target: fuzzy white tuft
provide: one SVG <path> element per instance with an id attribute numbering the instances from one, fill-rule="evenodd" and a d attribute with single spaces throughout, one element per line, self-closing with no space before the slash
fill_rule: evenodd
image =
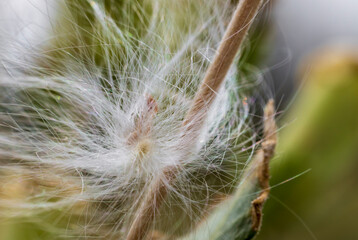
<path id="1" fill-rule="evenodd" d="M 1 58 L 3 69 L 0 79 L 0 169 L 3 179 L 23 179 L 31 188 L 21 201 L 14 203 L 13 198 L 0 197 L 0 207 L 8 210 L 5 215 L 21 216 L 56 209 L 62 217 L 73 214 L 78 218 L 73 225 L 64 223 L 64 228 L 79 235 L 121 236 L 152 180 L 168 166 L 181 168 L 182 172 L 171 188 L 172 193 L 162 211 L 169 216 L 179 215 L 183 219 L 192 219 L 175 227 L 172 220 L 157 220 L 156 228 L 179 234 L 200 219 L 215 197 L 231 192 L 254 150 L 255 136 L 250 125 L 249 104 L 237 76 L 237 65 L 232 67 L 223 86 L 219 91 L 198 138 L 188 138 L 183 142 L 183 120 L 192 102 L 193 97 L 223 34 L 235 4 L 225 1 L 205 0 L 161 1 L 142 0 L 143 5 L 126 0 L 121 1 L 120 10 L 102 4 L 98 1 L 81 1 L 86 8 L 82 10 L 91 15 L 79 22 L 72 9 L 83 6 L 72 1 L 61 1 L 62 7 L 58 9 L 59 20 L 53 20 L 54 28 L 44 47 L 32 45 L 21 60 L 2 53 Z M 112 12 L 125 15 L 114 19 Z M 167 209 L 179 209 L 169 213 Z M 70 216 L 64 222 L 71 223 Z"/>

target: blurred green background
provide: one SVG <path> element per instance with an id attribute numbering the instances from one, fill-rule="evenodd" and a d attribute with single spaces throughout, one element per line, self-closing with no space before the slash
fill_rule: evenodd
<path id="1" fill-rule="evenodd" d="M 271 167 L 272 174 L 271 183 L 272 189 L 271 196 L 264 209 L 264 222 L 262 230 L 257 239 L 358 239 L 356 214 L 358 213 L 358 103 L 358 55 L 333 47 L 329 47 L 320 51 L 314 57 L 306 60 L 304 71 L 302 86 L 289 109 L 280 120 L 282 127 L 276 157 L 272 162 Z"/>
<path id="2" fill-rule="evenodd" d="M 274 87 L 276 102 L 281 102 L 282 113 L 279 118 L 280 132 L 276 158 L 272 161 L 271 196 L 264 209 L 264 223 L 257 240 L 272 239 L 323 239 L 327 240 L 346 239 L 358 239 L 358 233 L 356 217 L 358 213 L 358 52 L 358 30 L 357 26 L 358 16 L 355 12 L 358 6 L 358 2 L 350 0 L 321 0 L 311 1 L 277 0 L 272 8 L 273 26 L 276 32 L 275 47 L 272 51 L 269 79 Z"/>

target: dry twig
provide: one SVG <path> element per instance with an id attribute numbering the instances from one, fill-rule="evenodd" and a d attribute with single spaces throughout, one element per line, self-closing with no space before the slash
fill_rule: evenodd
<path id="1" fill-rule="evenodd" d="M 269 173 L 269 163 L 274 155 L 274 153 L 277 141 L 277 137 L 276 135 L 277 129 L 275 121 L 275 114 L 274 101 L 271 99 L 267 104 L 265 108 L 264 115 L 264 139 L 261 145 L 261 149 L 259 151 L 255 156 L 259 165 L 256 174 L 255 178 L 257 178 L 261 189 L 264 189 L 257 198 L 252 201 L 252 227 L 255 231 L 259 230 L 261 224 L 262 214 L 262 208 L 269 195 L 270 190 L 269 181 L 270 174 Z"/>

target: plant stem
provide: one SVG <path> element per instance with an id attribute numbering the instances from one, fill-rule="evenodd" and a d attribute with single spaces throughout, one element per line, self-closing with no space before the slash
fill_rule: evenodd
<path id="1" fill-rule="evenodd" d="M 202 123 L 205 118 L 207 110 L 209 109 L 229 70 L 237 53 L 238 52 L 247 33 L 258 12 L 263 0 L 241 0 L 236 10 L 223 38 L 212 63 L 210 65 L 203 80 L 199 89 L 194 98 L 193 104 L 188 112 L 184 122 L 185 125 L 189 124 L 195 129 L 200 129 Z"/>
<path id="2" fill-rule="evenodd" d="M 183 125 L 186 126 L 184 133 L 184 140 L 186 135 L 195 134 L 194 137 L 201 128 L 206 116 L 207 111 L 210 107 L 229 70 L 232 63 L 247 33 L 249 28 L 256 16 L 258 12 L 263 0 L 241 0 L 232 18 L 215 56 L 213 61 L 209 67 L 199 89 L 194 98 L 193 103 L 186 116 Z M 154 219 L 156 210 L 161 206 L 169 191 L 168 186 L 176 178 L 179 168 L 177 167 L 169 167 L 162 172 L 153 182 L 142 203 L 137 212 L 126 239 L 129 240 L 137 240 L 144 239 L 148 233 Z"/>

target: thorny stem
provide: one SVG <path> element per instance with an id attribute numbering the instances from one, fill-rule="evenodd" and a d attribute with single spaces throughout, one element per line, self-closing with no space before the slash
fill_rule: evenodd
<path id="1" fill-rule="evenodd" d="M 201 128 L 206 117 L 207 110 L 209 109 L 228 72 L 233 61 L 250 27 L 258 12 L 263 0 L 241 0 L 232 18 L 215 56 L 213 61 L 210 65 L 199 89 L 194 98 L 193 103 L 187 114 L 183 123 L 186 128 L 183 136 L 192 134 L 196 135 Z M 145 238 L 154 219 L 156 210 L 160 207 L 166 196 L 169 191 L 168 186 L 176 177 L 178 171 L 178 167 L 172 167 L 164 170 L 162 174 L 157 177 L 153 182 L 142 203 L 137 212 L 131 225 L 127 236 L 127 240 L 139 240 Z"/>

